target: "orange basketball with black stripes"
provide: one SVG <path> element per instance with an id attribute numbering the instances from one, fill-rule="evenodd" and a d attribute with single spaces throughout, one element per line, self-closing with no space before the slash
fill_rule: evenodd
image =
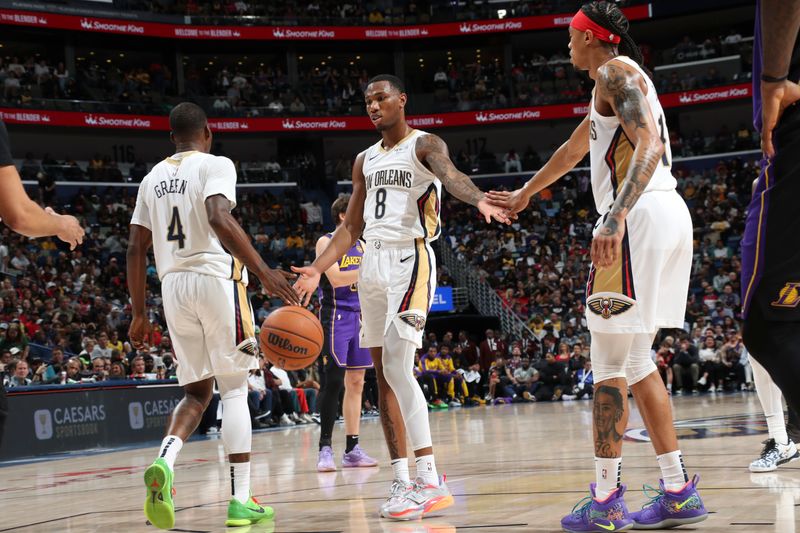
<path id="1" fill-rule="evenodd" d="M 298 306 L 285 306 L 277 309 L 266 318 L 260 330 L 260 340 L 261 348 L 266 358 L 274 365 L 288 371 L 306 368 L 316 360 L 322 350 L 323 340 L 323 328 L 315 315 L 306 309 Z"/>

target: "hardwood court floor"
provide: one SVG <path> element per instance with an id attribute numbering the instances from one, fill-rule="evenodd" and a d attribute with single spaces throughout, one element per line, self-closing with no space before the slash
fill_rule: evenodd
<path id="1" fill-rule="evenodd" d="M 430 416 L 439 471 L 446 472 L 457 503 L 439 516 L 407 524 L 378 519 L 376 511 L 388 489 L 392 469 L 387 467 L 318 474 L 315 470 L 318 430 L 316 425 L 256 433 L 254 440 L 253 490 L 256 497 L 276 508 L 276 522 L 244 528 L 228 528 L 228 532 L 432 532 L 479 531 L 496 532 L 559 531 L 559 520 L 584 495 L 594 474 L 590 436 L 591 405 L 590 401 L 458 409 Z M 746 466 L 759 453 L 766 429 L 755 393 L 743 394 L 674 398 L 674 405 L 688 470 L 701 475 L 701 493 L 712 514 L 706 522 L 680 530 L 706 532 L 751 531 L 783 533 L 797 533 L 797 506 L 800 501 L 800 460 L 773 473 L 751 475 Z M 141 473 L 152 460 L 156 449 L 152 447 L 0 467 L 0 532 L 56 531 L 75 532 L 157 531 L 143 519 Z M 220 439 L 215 437 L 186 443 L 179 458 L 176 476 L 177 531 L 222 532 L 230 487 Z M 659 473 L 650 443 L 633 440 L 624 444 L 623 480 L 630 486 L 626 499 L 630 508 L 637 509 L 645 500 L 641 490 L 642 483 L 656 484 Z M 387 462 L 378 419 L 363 422 L 361 442 L 367 451 Z M 627 434 L 637 440 L 641 435 L 642 421 L 634 409 Z M 342 427 L 338 425 L 334 436 L 338 454 L 342 452 Z M 13 429 L 9 428 L 6 438 L 13 438 Z"/>

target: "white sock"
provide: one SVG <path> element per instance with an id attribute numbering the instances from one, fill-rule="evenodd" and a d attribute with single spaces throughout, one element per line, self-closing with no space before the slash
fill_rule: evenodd
<path id="1" fill-rule="evenodd" d="M 159 453 L 159 457 L 164 459 L 167 463 L 170 469 L 174 471 L 174 464 L 183 444 L 183 440 L 174 435 L 168 435 L 163 439 Z"/>
<path id="2" fill-rule="evenodd" d="M 250 462 L 233 463 L 230 463 L 232 497 L 244 504 L 249 500 L 250 494 Z"/>
<path id="3" fill-rule="evenodd" d="M 409 469 L 408 458 L 399 458 L 391 461 L 392 466 L 394 474 L 394 479 L 402 481 L 406 483 L 410 483 L 410 478 Z"/>
<path id="4" fill-rule="evenodd" d="M 689 479 L 685 468 L 680 450 L 667 453 L 657 456 L 657 460 L 662 472 L 662 477 L 666 489 L 672 491 L 680 491 Z"/>
<path id="5" fill-rule="evenodd" d="M 435 464 L 434 456 L 432 454 L 421 456 L 416 458 L 416 474 L 418 478 L 422 478 L 427 485 L 439 486 L 439 479 Z"/>
<path id="6" fill-rule="evenodd" d="M 599 501 L 604 501 L 620 486 L 621 470 L 621 466 L 622 458 L 603 458 L 595 457 L 596 477 L 595 499 Z"/>
<path id="7" fill-rule="evenodd" d="M 766 419 L 768 427 L 769 436 L 775 440 L 779 444 L 785 445 L 788 444 L 788 436 L 783 412 L 782 409 L 780 413 L 766 415 Z"/>

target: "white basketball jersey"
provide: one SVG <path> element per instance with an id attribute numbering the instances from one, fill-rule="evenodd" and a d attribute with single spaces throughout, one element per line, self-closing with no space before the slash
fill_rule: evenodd
<path id="1" fill-rule="evenodd" d="M 247 274 L 242 264 L 225 250 L 209 223 L 204 201 L 212 195 L 223 195 L 230 203 L 230 210 L 236 206 L 235 186 L 237 178 L 235 168 L 230 159 L 194 151 L 177 153 L 157 164 L 143 180 L 139 188 L 136 204 L 131 223 L 143 226 L 151 230 L 157 272 L 161 280 L 167 273 L 188 271 L 220 278 L 247 281 Z"/>
<path id="2" fill-rule="evenodd" d="M 633 159 L 634 145 L 624 132 L 617 117 L 600 115 L 596 110 L 593 90 L 590 108 L 590 152 L 592 189 L 597 211 L 602 215 L 610 210 L 624 182 Z M 642 76 L 647 86 L 646 100 L 665 147 L 665 152 L 648 185 L 645 192 L 656 190 L 667 191 L 676 189 L 676 181 L 671 172 L 671 164 L 672 158 L 665 116 L 652 81 L 636 62 L 626 56 L 617 56 L 615 59 L 634 67 Z"/>
<path id="3" fill-rule="evenodd" d="M 441 181 L 417 159 L 415 148 L 417 139 L 427 132 L 415 130 L 389 150 L 384 149 L 381 141 L 364 151 L 363 168 L 367 191 L 364 212 L 365 229 L 363 235 L 365 240 L 375 240 L 396 241 L 419 238 L 431 241 L 437 239 L 441 231 L 440 214 Z"/>

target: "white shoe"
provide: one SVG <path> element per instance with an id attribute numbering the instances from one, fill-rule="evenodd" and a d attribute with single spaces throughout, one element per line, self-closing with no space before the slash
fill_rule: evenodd
<path id="1" fill-rule="evenodd" d="M 309 424 L 314 422 L 313 418 L 307 413 L 304 413 L 299 416 L 305 421 L 305 423 Z"/>
<path id="2" fill-rule="evenodd" d="M 562 401 L 572 401 L 576 399 L 578 397 L 575 395 L 567 394 L 563 394 L 561 397 Z"/>
<path id="3" fill-rule="evenodd" d="M 288 415 L 284 413 L 281 417 L 279 422 L 280 426 L 294 426 L 297 424 L 291 419 L 290 419 Z"/>
<path id="4" fill-rule="evenodd" d="M 449 407 L 461 407 L 462 404 L 459 401 L 455 400 L 451 400 L 449 403 Z"/>
<path id="5" fill-rule="evenodd" d="M 380 517 L 387 517 L 386 511 L 390 508 L 394 506 L 402 501 L 406 493 L 412 490 L 414 486 L 413 483 L 407 483 L 401 480 L 395 479 L 392 484 L 390 490 L 390 494 L 386 501 L 380 506 Z"/>
<path id="6" fill-rule="evenodd" d="M 699 379 L 698 380 L 698 385 L 705 386 L 707 382 L 707 380 L 705 376 L 703 376 Z"/>
<path id="7" fill-rule="evenodd" d="M 712 385 L 708 388 L 708 392 L 711 393 L 716 393 L 716 389 L 714 385 Z"/>
<path id="8" fill-rule="evenodd" d="M 749 466 L 750 472 L 768 472 L 776 470 L 781 465 L 796 460 L 800 457 L 800 453 L 792 440 L 789 440 L 787 444 L 779 444 L 773 439 L 764 440 L 765 445 L 761 453 L 760 458 L 752 462 Z"/>

